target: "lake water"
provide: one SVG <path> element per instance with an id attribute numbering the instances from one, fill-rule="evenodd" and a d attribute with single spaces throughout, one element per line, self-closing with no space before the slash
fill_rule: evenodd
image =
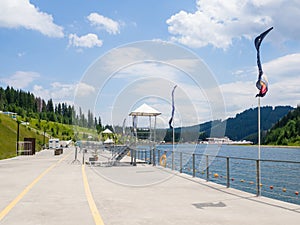
<path id="1" fill-rule="evenodd" d="M 180 170 L 180 152 L 182 152 L 182 172 L 193 175 L 193 159 L 192 154 L 195 153 L 195 176 L 205 179 L 209 176 L 209 181 L 215 182 L 226 186 L 227 182 L 227 170 L 226 157 L 229 157 L 229 175 L 230 187 L 257 194 L 257 170 L 258 146 L 210 145 L 179 144 L 174 147 L 174 170 Z M 300 192 L 300 148 L 261 147 L 261 159 L 260 163 L 261 185 L 261 195 L 293 203 L 300 205 L 300 197 L 298 193 Z M 167 158 L 166 168 L 172 168 L 172 145 L 165 145 L 158 145 L 156 154 L 159 156 L 166 152 Z M 156 163 L 159 164 L 159 160 L 156 156 Z M 207 171 L 207 162 L 209 166 L 209 170 Z M 210 155 L 207 160 L 206 155 Z"/>

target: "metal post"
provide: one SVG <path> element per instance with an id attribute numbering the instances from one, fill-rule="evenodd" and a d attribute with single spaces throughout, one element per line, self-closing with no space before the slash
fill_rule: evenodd
<path id="1" fill-rule="evenodd" d="M 210 156 L 206 155 L 206 181 L 209 181 L 209 157 Z"/>
<path id="2" fill-rule="evenodd" d="M 137 150 L 134 150 L 134 159 L 133 166 L 136 166 L 136 160 L 137 154 Z"/>
<path id="3" fill-rule="evenodd" d="M 195 154 L 193 154 L 192 157 L 193 162 L 191 163 L 193 164 L 192 167 L 193 173 L 193 177 L 195 177 Z"/>
<path id="4" fill-rule="evenodd" d="M 227 178 L 227 183 L 226 187 L 229 188 L 230 186 L 230 174 L 229 161 L 229 157 L 227 157 L 226 160 L 226 166 L 227 170 L 226 174 Z"/>
<path id="5" fill-rule="evenodd" d="M 182 173 L 182 152 L 180 152 L 180 173 Z"/>
<path id="6" fill-rule="evenodd" d="M 172 151 L 172 170 L 174 170 L 174 151 Z"/>
<path id="7" fill-rule="evenodd" d="M 257 182 L 256 180 L 257 184 L 257 196 L 260 196 L 261 194 L 261 187 L 260 182 L 261 184 L 260 173 L 260 160 L 256 160 L 256 174 L 257 172 L 256 178 Z"/>
<path id="8" fill-rule="evenodd" d="M 157 150 L 158 154 L 158 165 L 160 165 L 160 160 L 161 154 L 161 150 Z"/>
<path id="9" fill-rule="evenodd" d="M 174 124 L 174 119 L 173 121 L 172 134 L 172 151 L 174 151 L 175 137 Z"/>
<path id="10" fill-rule="evenodd" d="M 153 133 L 154 139 L 154 147 L 153 154 L 154 162 L 153 166 L 157 165 L 156 164 L 156 160 L 155 162 L 156 158 L 155 156 L 156 152 L 155 153 L 156 149 L 156 116 L 154 116 L 154 135 Z"/>
<path id="11" fill-rule="evenodd" d="M 258 97 L 258 152 L 257 169 L 257 196 L 260 196 L 261 194 L 260 180 L 261 180 L 260 170 L 260 166 L 261 150 L 261 126 L 260 119 L 261 121 L 260 116 L 260 97 Z"/>
<path id="12" fill-rule="evenodd" d="M 82 163 L 84 166 L 85 156 L 85 149 L 83 149 L 83 154 Z"/>
<path id="13" fill-rule="evenodd" d="M 75 162 L 80 163 L 80 161 L 78 159 L 78 148 L 76 145 L 75 150 L 75 158 L 72 162 L 73 165 Z"/>
<path id="14" fill-rule="evenodd" d="M 45 148 L 45 131 L 44 129 L 43 136 L 43 148 Z"/>
<path id="15" fill-rule="evenodd" d="M 153 166 L 157 165 L 156 164 L 156 158 L 155 149 L 154 148 L 152 149 L 153 153 Z"/>
<path id="16" fill-rule="evenodd" d="M 260 97 L 258 97 L 258 158 L 260 161 L 260 154 L 261 148 L 260 150 L 261 146 L 260 146 L 261 144 L 261 133 L 260 128 L 261 130 L 260 119 Z"/>
<path id="17" fill-rule="evenodd" d="M 17 151 L 17 156 L 19 153 L 19 133 L 20 129 L 19 128 L 21 121 L 17 120 L 17 147 L 16 145 L 17 149 L 16 147 Z"/>
<path id="18" fill-rule="evenodd" d="M 76 162 L 77 158 L 77 147 L 75 147 L 75 159 L 74 159 Z"/>

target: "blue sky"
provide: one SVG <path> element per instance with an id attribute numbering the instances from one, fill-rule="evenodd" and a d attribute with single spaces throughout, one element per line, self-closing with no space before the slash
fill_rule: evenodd
<path id="1" fill-rule="evenodd" d="M 28 91 L 47 100 L 51 98 L 56 102 L 75 102 L 84 94 L 97 97 L 93 101 L 85 100 L 90 103 L 96 115 L 100 115 L 105 123 L 121 124 L 130 110 L 145 102 L 162 112 L 158 124 L 166 127 L 170 112 L 171 93 L 173 85 L 179 85 L 175 93 L 177 109 L 175 116 L 175 125 L 190 125 L 217 117 L 225 118 L 257 105 L 255 82 L 257 78 L 256 53 L 253 42 L 256 36 L 270 27 L 275 27 L 263 41 L 261 48 L 261 57 L 264 71 L 269 80 L 269 92 L 261 101 L 261 105 L 290 105 L 296 107 L 300 102 L 300 22 L 300 2 L 283 0 L 233 0 L 229 1 L 215 0 L 153 0 L 149 1 L 133 0 L 74 0 L 70 1 L 48 0 L 0 0 L 0 85 L 4 88 L 8 85 Z M 174 55 L 169 54 L 167 59 L 160 59 L 159 50 L 149 58 L 155 61 L 147 62 L 148 58 L 143 56 L 153 54 L 141 47 L 136 49 L 134 43 L 143 41 L 166 42 L 193 54 L 203 61 L 210 73 L 202 75 L 198 84 L 193 83 L 197 69 L 188 71 L 190 67 L 177 62 L 179 50 L 174 50 Z M 96 74 L 96 82 L 85 82 L 90 72 L 98 64 L 102 64 L 106 56 L 115 56 L 112 60 L 122 62 L 113 74 Z M 212 95 L 206 89 L 206 76 L 213 77 L 213 83 L 219 91 Z M 121 50 L 122 56 L 109 55 L 115 49 L 126 49 L 122 47 L 130 47 L 130 54 Z M 133 64 L 127 65 L 123 58 L 131 57 Z M 216 113 L 217 108 L 221 108 L 222 113 Z"/>

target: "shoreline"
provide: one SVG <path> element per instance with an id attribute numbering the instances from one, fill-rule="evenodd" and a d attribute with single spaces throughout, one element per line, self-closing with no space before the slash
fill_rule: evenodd
<path id="1" fill-rule="evenodd" d="M 232 144 L 228 143 L 224 144 L 212 144 L 198 143 L 186 142 L 184 143 L 174 143 L 175 145 L 180 144 L 192 144 L 209 145 L 223 145 L 240 146 L 254 146 L 258 147 L 258 145 L 256 144 Z M 297 147 L 300 151 L 300 144 L 299 146 L 281 145 L 259 145 L 263 148 L 268 148 L 266 147 L 273 148 L 286 148 L 297 149 Z M 166 142 L 164 143 L 160 143 L 157 145 L 172 145 L 172 143 Z"/>
<path id="2" fill-rule="evenodd" d="M 261 145 L 261 147 L 277 148 L 288 148 L 297 149 L 297 147 L 300 151 L 300 146 L 291 146 L 277 145 Z M 258 146 L 257 143 L 256 145 L 252 145 L 254 146 Z"/>

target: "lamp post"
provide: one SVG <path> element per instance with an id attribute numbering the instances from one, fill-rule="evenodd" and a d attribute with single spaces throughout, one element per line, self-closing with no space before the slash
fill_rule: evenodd
<path id="1" fill-rule="evenodd" d="M 20 126 L 21 121 L 17 119 L 17 141 L 16 139 L 17 145 L 17 154 L 18 156 L 19 148 L 19 143 L 18 145 L 19 140 Z"/>
<path id="2" fill-rule="evenodd" d="M 43 125 L 43 143 L 44 149 L 46 144 L 45 142 L 46 132 L 49 128 L 48 122 L 46 125 Z"/>

